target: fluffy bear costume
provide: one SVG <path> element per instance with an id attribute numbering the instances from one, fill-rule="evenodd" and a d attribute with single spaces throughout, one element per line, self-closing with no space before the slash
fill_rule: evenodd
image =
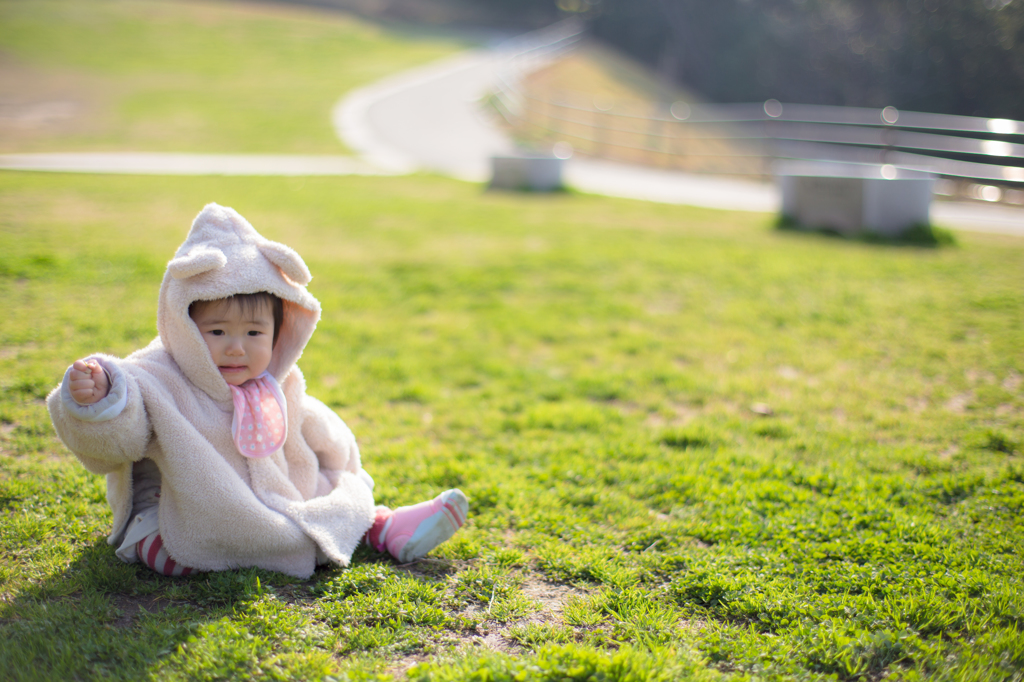
<path id="1" fill-rule="evenodd" d="M 78 405 L 70 396 L 68 373 L 46 401 L 58 435 L 89 471 L 107 475 L 107 499 L 113 511 L 112 545 L 120 544 L 132 515 L 133 462 L 149 457 L 160 470 L 159 528 L 166 550 L 179 564 L 201 570 L 220 570 L 254 566 L 305 578 L 313 573 L 318 554 L 346 566 L 355 547 L 374 521 L 372 490 L 360 477 L 360 456 L 352 432 L 331 409 L 305 393 L 305 381 L 296 363 L 319 321 L 320 304 L 305 288 L 312 276 L 301 258 L 290 248 L 264 238 L 234 210 L 210 203 L 196 218 L 187 238 L 168 265 L 159 294 L 156 340 L 124 359 L 103 355 L 93 355 L 111 379 L 110 394 L 93 405 Z M 231 391 L 188 313 L 191 302 L 266 291 L 283 299 L 284 318 L 267 372 L 280 383 L 288 432 L 282 449 L 259 460 L 241 455 L 232 437 L 233 400 Z"/>

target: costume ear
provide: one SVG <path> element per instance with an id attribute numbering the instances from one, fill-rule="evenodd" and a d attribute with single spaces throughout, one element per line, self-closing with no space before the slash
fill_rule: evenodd
<path id="1" fill-rule="evenodd" d="M 185 255 L 172 259 L 168 265 L 168 270 L 174 279 L 185 279 L 226 265 L 227 259 L 221 250 L 208 246 L 202 245 L 194 248 Z"/>
<path id="2" fill-rule="evenodd" d="M 301 258 L 294 250 L 280 243 L 270 241 L 257 245 L 261 252 L 269 261 L 281 269 L 287 277 L 298 285 L 305 286 L 311 281 L 312 277 L 307 267 Z"/>

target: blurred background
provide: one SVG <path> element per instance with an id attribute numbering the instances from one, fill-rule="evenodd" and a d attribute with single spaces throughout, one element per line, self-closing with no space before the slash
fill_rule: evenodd
<path id="1" fill-rule="evenodd" d="M 1024 2 L 1013 0 L 667 0 L 313 0 L 321 5 L 336 7 L 383 20 L 438 27 L 487 27 L 502 35 L 513 35 L 573 19 L 580 31 L 574 44 L 544 66 L 522 69 L 500 82 L 492 103 L 510 134 L 520 143 L 544 150 L 562 143 L 579 155 L 685 172 L 771 179 L 778 160 L 808 160 L 865 164 L 891 164 L 894 168 L 937 174 L 936 197 L 970 202 L 1024 204 L 1024 101 Z"/>
<path id="2" fill-rule="evenodd" d="M 513 30 L 535 29 L 571 15 L 584 18 L 591 36 L 626 53 L 655 71 L 666 85 L 684 87 L 711 102 L 745 102 L 772 99 L 795 103 L 907 109 L 928 112 L 1024 120 L 1024 3 L 1019 0 L 675 0 L 308 0 L 302 4 L 336 7 L 377 17 L 439 25 L 471 24 Z"/>
<path id="3" fill-rule="evenodd" d="M 468 48 L 493 47 L 517 36 L 561 25 L 561 39 L 534 39 L 543 60 L 502 70 L 481 108 L 514 143 L 547 152 L 560 145 L 574 155 L 675 171 L 770 181 L 777 160 L 811 160 L 875 165 L 936 174 L 939 198 L 1024 205 L 1024 0 L 636 0 L 291 0 L 185 3 L 192 10 L 174 13 L 165 2 L 0 1 L 0 152 L 107 151 L 321 154 L 359 150 L 333 130 L 328 115 L 340 95 Z"/>

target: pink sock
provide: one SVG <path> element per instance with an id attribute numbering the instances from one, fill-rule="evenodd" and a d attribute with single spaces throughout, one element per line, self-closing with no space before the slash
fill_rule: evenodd
<path id="1" fill-rule="evenodd" d="M 378 508 L 374 523 L 367 535 L 368 542 L 379 551 L 385 550 L 401 563 L 407 563 L 421 558 L 451 537 L 465 522 L 468 512 L 468 500 L 460 490 L 452 489 L 442 493 L 433 499 L 415 505 L 401 507 L 393 511 L 383 507 Z"/>
<path id="2" fill-rule="evenodd" d="M 388 508 L 383 506 L 378 506 L 375 511 L 375 517 L 374 522 L 370 530 L 366 534 L 366 540 L 368 544 L 376 550 L 381 552 L 386 550 L 385 544 L 381 538 L 388 520 L 393 516 L 394 512 Z"/>

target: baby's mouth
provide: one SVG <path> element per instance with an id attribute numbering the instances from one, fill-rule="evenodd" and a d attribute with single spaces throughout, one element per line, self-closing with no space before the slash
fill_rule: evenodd
<path id="1" fill-rule="evenodd" d="M 219 370 L 223 373 L 234 373 L 243 371 L 248 368 L 244 365 L 230 365 L 226 366 L 219 366 Z"/>

